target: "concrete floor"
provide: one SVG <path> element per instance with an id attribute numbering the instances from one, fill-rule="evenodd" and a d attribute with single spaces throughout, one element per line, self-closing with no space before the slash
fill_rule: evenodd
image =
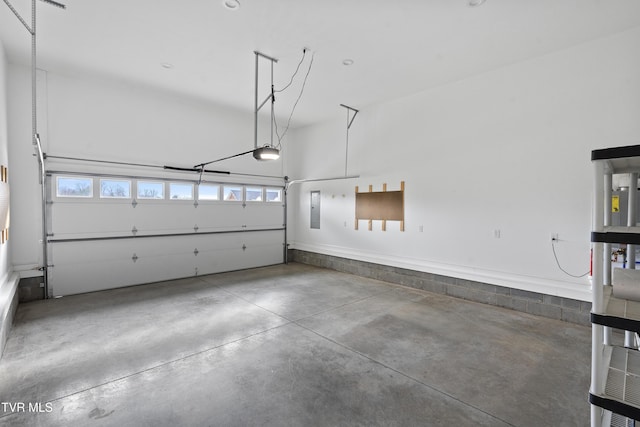
<path id="1" fill-rule="evenodd" d="M 1 405 L 0 425 L 25 426 L 415 426 L 584 426 L 589 424 L 588 396 L 590 356 L 590 332 L 589 328 L 299 264 L 290 264 L 67 297 L 21 305 L 0 366 L 0 401 L 15 406 Z M 16 404 L 25 403 L 24 412 Z"/>

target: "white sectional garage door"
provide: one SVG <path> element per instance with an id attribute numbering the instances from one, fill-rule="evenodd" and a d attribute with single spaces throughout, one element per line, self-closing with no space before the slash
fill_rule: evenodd
<path id="1" fill-rule="evenodd" d="M 139 177 L 56 172 L 47 175 L 50 197 L 48 213 L 49 296 L 60 296 L 152 282 L 283 263 L 284 257 L 285 221 L 283 184 L 272 179 L 261 183 L 254 178 L 251 183 L 202 181 L 161 177 Z"/>

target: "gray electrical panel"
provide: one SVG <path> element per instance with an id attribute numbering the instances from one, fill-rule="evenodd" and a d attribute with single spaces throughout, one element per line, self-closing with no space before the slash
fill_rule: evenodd
<path id="1" fill-rule="evenodd" d="M 315 229 L 320 229 L 320 202 L 321 200 L 320 195 L 320 191 L 312 191 L 311 194 L 310 217 L 310 228 Z"/>

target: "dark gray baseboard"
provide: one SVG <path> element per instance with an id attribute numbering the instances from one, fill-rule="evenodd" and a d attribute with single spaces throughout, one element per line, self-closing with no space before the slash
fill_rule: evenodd
<path id="1" fill-rule="evenodd" d="M 44 279 L 40 276 L 38 277 L 24 278 L 20 280 L 18 287 L 19 302 L 23 303 L 45 299 L 44 288 L 41 284 Z"/>
<path id="2" fill-rule="evenodd" d="M 577 300 L 538 293 L 434 274 L 333 256 L 294 249 L 290 249 L 288 256 L 289 261 L 321 267 L 410 287 L 440 294 L 524 312 L 535 315 L 587 326 L 591 324 L 590 319 L 591 303 Z"/>

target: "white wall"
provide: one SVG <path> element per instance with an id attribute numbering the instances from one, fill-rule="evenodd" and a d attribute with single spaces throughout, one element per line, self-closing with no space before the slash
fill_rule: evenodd
<path id="1" fill-rule="evenodd" d="M 8 242 L 0 245 L 0 354 L 1 356 L 13 318 L 13 310 L 15 310 L 17 282 L 17 277 L 13 275 L 12 269 L 9 260 L 10 246 L 13 240 L 13 236 Z M 7 65 L 4 48 L 0 40 L 0 164 L 8 167 L 8 134 L 7 130 L 8 126 L 7 111 Z M 9 168 L 10 173 L 9 182 L 12 182 L 13 175 L 11 175 L 12 168 Z"/>
<path id="2" fill-rule="evenodd" d="M 135 163 L 186 167 L 253 149 L 253 114 L 242 113 L 151 89 L 90 75 L 66 75 L 38 70 L 38 128 L 45 152 L 52 156 L 65 156 Z M 11 223 L 14 247 L 12 262 L 23 277 L 39 273 L 35 269 L 42 264 L 41 233 L 41 195 L 37 164 L 31 140 L 31 77 L 29 68 L 11 63 L 9 69 L 9 91 L 11 126 L 9 130 L 12 160 L 14 194 L 21 194 L 12 207 L 21 214 Z M 210 165 L 210 169 L 243 173 L 282 176 L 282 161 L 260 163 L 248 156 Z M 50 160 L 47 167 L 57 170 L 96 171 L 185 177 L 185 174 L 169 174 L 157 169 L 111 167 Z M 263 182 L 257 178 L 220 175 L 221 181 Z M 282 180 L 270 180 L 281 184 Z"/>
<path id="3" fill-rule="evenodd" d="M 562 273 L 555 264 L 550 241 L 550 233 L 558 233 L 560 240 L 556 247 L 563 268 L 578 275 L 589 270 L 589 244 L 592 177 L 590 159 L 591 149 L 640 143 L 640 28 L 489 72 L 478 76 L 390 102 L 362 108 L 350 131 L 349 174 L 360 174 L 360 179 L 296 184 L 290 190 L 291 246 L 295 248 L 585 300 L 590 299 L 588 278 L 575 279 Z M 287 146 L 290 152 L 287 172 L 293 179 L 344 176 L 345 120 L 339 120 L 293 131 Z M 392 190 L 399 189 L 400 180 L 406 181 L 405 233 L 399 231 L 397 223 L 389 222 L 385 233 L 375 221 L 371 233 L 363 220 L 358 231 L 354 230 L 354 186 L 359 185 L 362 192 L 372 183 L 375 191 L 381 191 L 383 182 Z M 322 191 L 321 230 L 309 228 L 309 191 Z"/>
<path id="4" fill-rule="evenodd" d="M 21 272 L 23 277 L 38 276 L 42 273 L 36 269 L 42 265 L 40 240 L 42 236 L 41 227 L 41 192 L 39 182 L 38 165 L 32 143 L 31 102 L 31 76 L 29 68 L 21 68 L 19 74 L 13 65 L 9 64 L 8 70 L 9 136 L 11 167 L 9 173 L 12 191 L 12 214 L 10 232 L 10 239 L 12 246 L 11 262 L 16 271 L 27 270 L 25 273 Z M 37 77 L 41 85 L 43 76 L 41 72 Z M 40 117 L 40 122 L 46 125 L 45 117 Z"/>
<path id="5" fill-rule="evenodd" d="M 7 130 L 8 126 L 7 105 L 7 64 L 2 43 L 0 41 L 0 164 L 7 166 L 9 162 L 8 149 L 8 134 Z M 9 244 L 0 245 L 0 285 L 6 282 L 11 272 L 9 260 Z"/>

